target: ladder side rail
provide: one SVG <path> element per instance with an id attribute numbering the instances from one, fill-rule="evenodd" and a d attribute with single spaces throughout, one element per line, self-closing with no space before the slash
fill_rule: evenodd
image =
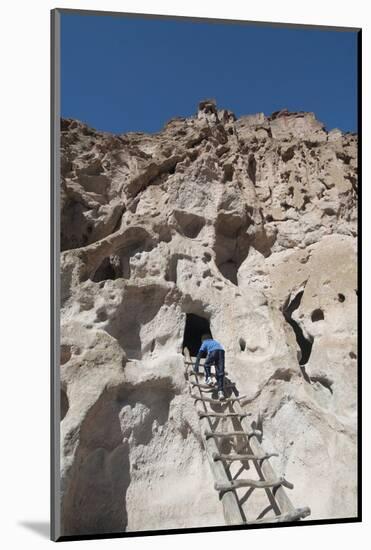
<path id="1" fill-rule="evenodd" d="M 276 500 L 282 514 L 286 514 L 294 511 L 295 508 L 282 485 L 275 489 L 272 493 L 273 498 Z M 273 467 L 268 458 L 260 463 L 258 460 L 254 463 L 259 475 L 260 475 L 265 479 L 273 479 L 277 477 Z M 252 453 L 258 456 L 266 454 L 257 436 L 253 435 L 248 439 L 248 445 Z M 240 419 L 241 426 L 248 432 L 252 430 L 246 417 Z M 236 410 L 242 413 L 243 409 L 237 400 L 234 404 Z M 266 493 L 271 492 L 269 489 Z"/>

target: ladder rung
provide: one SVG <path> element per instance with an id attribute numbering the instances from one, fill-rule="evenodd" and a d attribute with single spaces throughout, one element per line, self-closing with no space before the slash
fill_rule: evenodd
<path id="1" fill-rule="evenodd" d="M 248 433 L 248 432 L 241 431 L 223 432 L 217 432 L 205 431 L 205 436 L 206 440 L 212 437 L 224 438 L 228 438 L 236 436 L 240 436 L 249 438 L 253 436 L 260 436 L 262 431 L 256 430 L 253 431 Z"/>
<path id="2" fill-rule="evenodd" d="M 236 417 L 242 418 L 253 415 L 251 414 L 253 413 L 240 413 L 232 412 L 228 413 L 212 412 L 206 412 L 198 411 L 198 414 L 200 418 L 207 417 Z"/>
<path id="3" fill-rule="evenodd" d="M 199 400 L 207 402 L 216 403 L 227 403 L 239 401 L 246 399 L 247 395 L 231 398 L 226 398 L 222 400 L 204 397 L 196 396 L 192 393 L 191 396 L 195 401 L 199 401 Z"/>
<path id="4" fill-rule="evenodd" d="M 199 388 L 200 391 L 215 391 L 217 390 L 217 386 L 215 385 L 197 384 L 193 384 L 191 387 L 192 390 L 195 387 Z"/>
<path id="5" fill-rule="evenodd" d="M 283 485 L 288 488 L 293 488 L 293 485 L 285 480 L 283 477 L 273 480 L 257 480 L 247 479 L 233 480 L 226 482 L 215 482 L 214 486 L 217 491 L 224 492 L 235 489 L 244 487 L 261 488 L 273 488 L 278 486 Z"/>
<path id="6" fill-rule="evenodd" d="M 274 456 L 278 457 L 278 453 L 268 453 L 264 455 L 258 456 L 257 456 L 253 454 L 234 454 L 224 455 L 226 454 L 213 453 L 212 456 L 214 461 L 220 460 L 225 461 L 233 461 L 256 460 L 263 460 L 268 459 Z"/>
<path id="7" fill-rule="evenodd" d="M 202 384 L 194 382 L 192 382 L 190 383 L 191 387 L 198 387 L 202 389 L 210 388 L 212 386 L 205 385 L 207 384 Z M 227 383 L 229 384 L 224 384 L 224 388 L 230 388 L 235 387 L 235 384 L 231 383 Z"/>
<path id="8" fill-rule="evenodd" d="M 306 517 L 310 515 L 311 511 L 309 507 L 304 507 L 302 508 L 298 508 L 292 511 L 285 514 L 279 515 L 274 517 L 264 518 L 250 522 L 247 522 L 248 525 L 260 524 L 269 523 L 274 523 L 287 522 L 296 521 Z"/>

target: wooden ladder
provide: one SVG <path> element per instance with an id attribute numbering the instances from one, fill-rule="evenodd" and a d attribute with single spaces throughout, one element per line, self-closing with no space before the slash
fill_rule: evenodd
<path id="1" fill-rule="evenodd" d="M 249 525 L 270 523 L 297 522 L 311 514 L 309 507 L 298 508 L 294 507 L 285 490 L 294 488 L 284 477 L 277 477 L 269 460 L 273 456 L 279 456 L 275 453 L 265 453 L 261 445 L 262 433 L 255 425 L 248 420 L 250 413 L 244 412 L 241 405 L 246 396 L 241 396 L 233 382 L 225 376 L 225 389 L 226 399 L 222 401 L 213 397 L 217 389 L 203 384 L 204 372 L 194 373 L 192 368 L 195 362 L 191 357 L 188 349 L 184 348 L 185 377 L 189 382 L 191 396 L 194 400 L 200 422 L 202 438 L 207 456 L 215 481 L 214 487 L 219 493 L 219 497 L 222 503 L 226 525 L 245 524 Z M 266 505 L 257 517 L 252 518 L 248 504 L 252 494 L 256 489 L 264 489 L 266 496 Z M 233 429 L 217 431 L 218 423 L 224 423 L 224 419 L 233 423 Z M 254 478 L 244 479 L 239 477 L 242 472 L 251 469 L 250 463 L 254 466 Z M 228 452 L 223 452 L 223 445 L 229 445 Z M 241 489 L 248 490 L 241 496 Z M 232 474 L 232 466 L 238 470 Z"/>

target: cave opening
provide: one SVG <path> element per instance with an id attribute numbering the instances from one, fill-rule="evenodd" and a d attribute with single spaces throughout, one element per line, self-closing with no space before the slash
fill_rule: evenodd
<path id="1" fill-rule="evenodd" d="M 197 237 L 203 228 L 205 224 L 205 219 L 202 217 L 197 215 L 190 212 L 175 210 L 173 213 L 174 219 L 176 220 L 177 226 L 178 231 L 183 235 L 188 238 L 193 239 Z"/>
<path id="2" fill-rule="evenodd" d="M 311 317 L 312 322 L 317 322 L 321 320 L 324 320 L 324 313 L 322 309 L 318 308 L 319 309 L 316 309 L 312 312 Z"/>
<path id="3" fill-rule="evenodd" d="M 237 263 L 231 260 L 228 261 L 223 263 L 219 265 L 218 266 L 219 270 L 222 275 L 236 286 L 238 286 L 238 269 L 239 267 Z"/>
<path id="4" fill-rule="evenodd" d="M 118 273 L 115 270 L 109 257 L 106 257 L 96 271 L 92 277 L 92 282 L 100 282 L 111 279 L 112 281 L 118 277 Z"/>
<path id="5" fill-rule="evenodd" d="M 304 334 L 300 326 L 292 317 L 293 312 L 299 308 L 304 292 L 304 290 L 300 290 L 292 300 L 290 300 L 290 295 L 287 299 L 283 307 L 283 314 L 285 319 L 293 329 L 296 337 L 297 342 L 301 351 L 301 357 L 299 361 L 299 365 L 302 366 L 306 365 L 309 359 L 312 350 L 313 340 L 308 339 Z"/>
<path id="6" fill-rule="evenodd" d="M 186 316 L 186 320 L 184 333 L 183 344 L 182 348 L 187 347 L 192 357 L 196 356 L 199 350 L 201 343 L 201 338 L 203 334 L 211 334 L 209 320 L 207 319 L 192 313 L 188 313 Z"/>

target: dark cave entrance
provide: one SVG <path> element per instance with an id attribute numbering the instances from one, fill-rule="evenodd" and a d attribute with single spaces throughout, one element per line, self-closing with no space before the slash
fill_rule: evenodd
<path id="1" fill-rule="evenodd" d="M 92 278 L 93 282 L 99 282 L 111 279 L 113 280 L 117 278 L 117 275 L 111 262 L 110 261 L 109 257 L 106 257 L 101 264 L 94 274 Z"/>
<path id="2" fill-rule="evenodd" d="M 299 307 L 303 296 L 304 290 L 301 290 L 290 302 L 290 297 L 288 297 L 283 307 L 283 314 L 285 319 L 290 325 L 294 331 L 296 339 L 301 351 L 301 357 L 299 361 L 299 366 L 304 366 L 308 361 L 312 350 L 313 340 L 310 340 L 304 336 L 304 333 L 299 325 L 292 317 L 293 312 Z"/>
<path id="3" fill-rule="evenodd" d="M 237 276 L 238 270 L 238 265 L 235 261 L 230 260 L 218 266 L 220 272 L 223 276 L 225 278 L 231 281 L 234 285 L 238 286 L 238 280 Z"/>
<path id="4" fill-rule="evenodd" d="M 195 314 L 190 313 L 186 315 L 186 322 L 185 326 L 183 344 L 182 348 L 187 347 L 189 351 L 191 356 L 196 356 L 199 350 L 201 343 L 201 339 L 202 335 L 207 333 L 211 335 L 210 325 L 208 319 L 199 316 Z"/>

